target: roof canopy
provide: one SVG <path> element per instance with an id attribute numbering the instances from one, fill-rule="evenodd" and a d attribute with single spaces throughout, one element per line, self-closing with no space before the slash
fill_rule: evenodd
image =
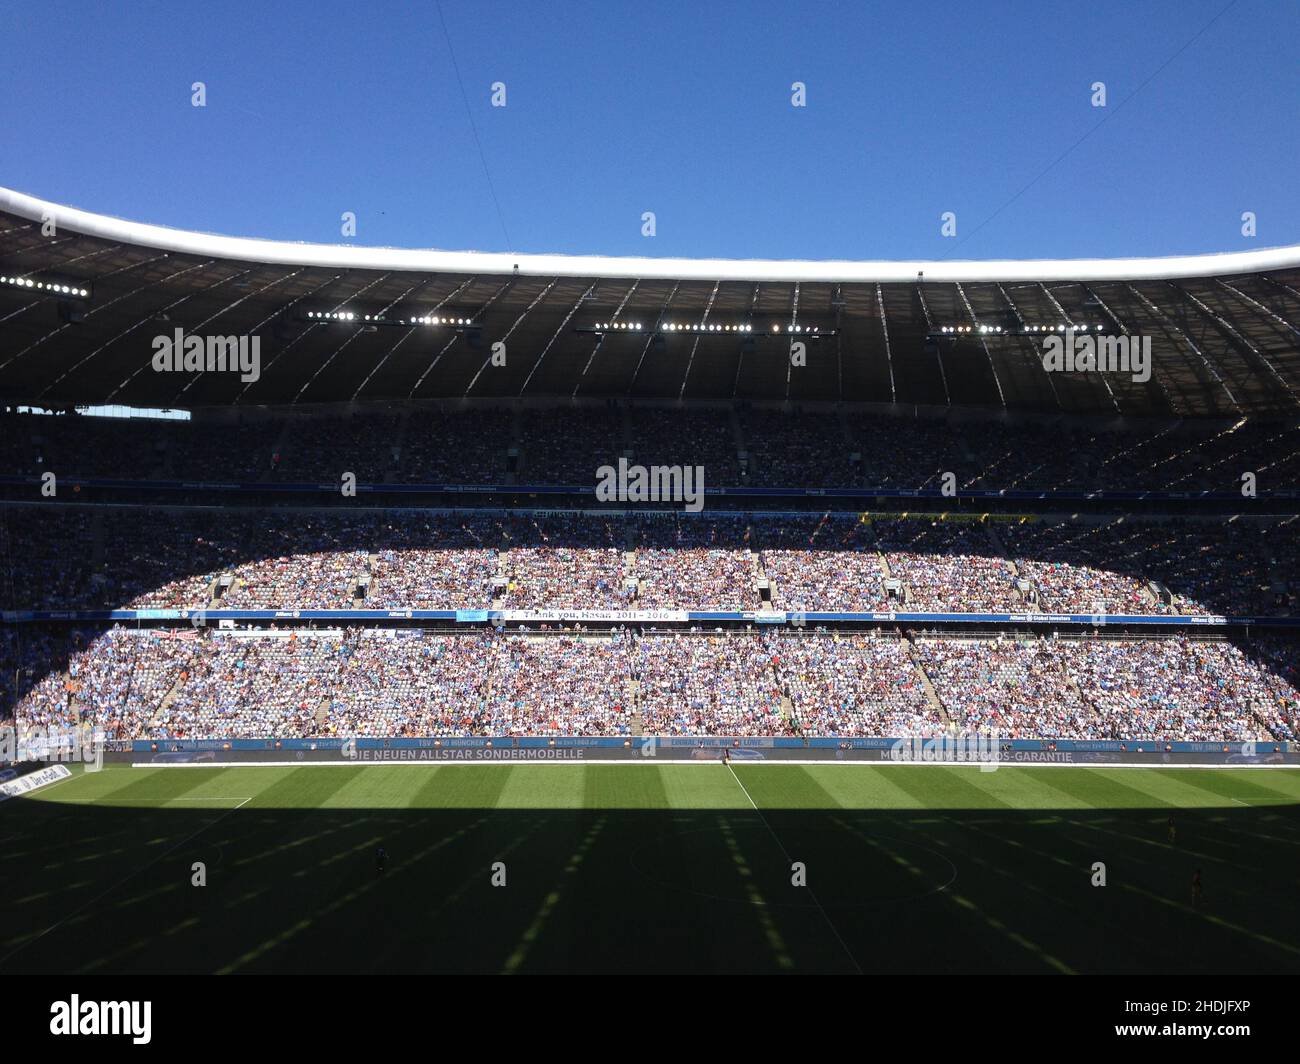
<path id="1" fill-rule="evenodd" d="M 888 402 L 1142 416 L 1294 415 L 1300 391 L 1300 247 L 1227 254 L 1139 259 L 958 262 L 823 262 L 659 259 L 375 249 L 214 236 L 107 218 L 0 188 L 0 274 L 87 288 L 89 299 L 0 282 L 0 397 L 52 405 L 99 402 L 162 406 L 535 396 Z M 1154 371 L 1147 382 L 1124 375 L 1046 373 L 1042 365 L 1043 332 L 1068 326 L 1151 339 Z M 159 373 L 152 370 L 153 340 L 178 328 L 189 334 L 255 336 L 261 339 L 261 373 L 250 383 L 229 372 Z M 791 326 L 807 346 L 806 365 L 790 365 Z M 503 343 L 504 365 L 492 359 L 494 343 Z"/>

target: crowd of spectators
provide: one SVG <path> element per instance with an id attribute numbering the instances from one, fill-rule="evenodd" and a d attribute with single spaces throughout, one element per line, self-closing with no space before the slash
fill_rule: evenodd
<path id="1" fill-rule="evenodd" d="M 1029 582 L 1037 592 L 1038 604 L 1044 612 L 1140 614 L 1173 614 L 1173 608 L 1152 596 L 1143 573 L 1153 571 L 1154 555 L 1158 557 L 1164 536 L 1161 526 L 1112 523 L 1106 525 L 1066 523 L 1043 524 L 1001 525 L 996 531 L 1016 565 L 1020 576 Z"/>
<path id="2" fill-rule="evenodd" d="M 521 413 L 521 457 L 518 482 L 528 484 L 565 485 L 596 485 L 598 470 L 604 466 L 617 467 L 619 459 L 628 448 L 624 439 L 622 418 L 617 412 L 596 408 L 584 408 L 580 410 L 560 409 L 527 410 Z"/>
<path id="3" fill-rule="evenodd" d="M 98 632 L 0 625 L 0 713 L 45 726 L 92 720 L 114 737 L 489 734 L 930 734 L 946 725 L 1015 737 L 1240 740 L 1267 736 L 1296 739 L 1300 712 L 1294 643 L 1155 639 L 1112 641 L 924 638 L 917 643 L 852 634 L 461 635 L 359 631 L 244 634 L 114 628 Z M 0 609 L 325 608 L 759 610 L 764 577 L 775 610 L 1025 612 L 1022 580 L 1045 612 L 1270 614 L 1300 609 L 1300 519 L 1067 521 L 988 525 L 920 517 L 663 515 L 517 514 L 76 506 L 61 486 L 57 500 L 0 507 Z M 752 408 L 461 410 L 415 404 L 399 409 L 359 407 L 345 416 L 261 415 L 217 423 L 0 413 L 0 474 L 207 480 L 335 481 L 347 471 L 363 481 L 594 484 L 595 471 L 629 449 L 638 465 L 704 465 L 706 485 L 937 487 L 949 471 L 963 488 L 1239 490 L 1243 471 L 1256 474 L 1261 492 L 1300 484 L 1300 428 L 1275 423 L 1108 429 L 1058 422 L 969 422 Z M 924 690 L 923 667 L 949 719 Z M 897 580 L 907 602 L 888 598 L 889 580 Z"/>
<path id="4" fill-rule="evenodd" d="M 784 712 L 772 646 L 762 638 L 719 634 L 678 633 L 647 636 L 635 641 L 633 671 L 639 685 L 643 732 L 662 735 L 731 735 L 744 736 L 793 734 L 793 723 Z"/>
<path id="5" fill-rule="evenodd" d="M 26 676 L 14 693 L 17 698 L 17 716 L 28 726 L 67 728 L 87 721 L 102 729 L 108 739 L 128 738 L 149 733 L 156 712 L 201 644 L 191 630 L 172 632 L 118 628 L 94 636 L 81 632 L 68 633 L 64 646 L 56 648 L 50 635 L 26 628 L 15 638 L 43 640 L 43 645 L 28 646 Z M 37 655 L 46 655 L 45 661 L 36 666 Z"/>
<path id="6" fill-rule="evenodd" d="M 389 411 L 372 411 L 348 416 L 295 418 L 285 436 L 284 451 L 276 461 L 276 479 L 288 482 L 315 481 L 340 484 L 344 473 L 351 473 L 359 483 L 390 483 L 400 479 L 398 472 L 402 465 L 400 439 L 402 420 L 400 414 Z"/>
<path id="7" fill-rule="evenodd" d="M 791 702 L 800 730 L 806 734 L 850 737 L 869 736 L 929 736 L 943 733 L 946 725 L 937 707 L 928 699 L 920 674 L 912 662 L 906 641 L 898 638 L 848 634 L 825 636 L 814 635 L 768 636 L 767 641 L 783 691 Z"/>
<path id="8" fill-rule="evenodd" d="M 883 573 L 870 524 L 854 518 L 824 516 L 820 518 L 775 518 L 755 525 L 761 540 L 760 556 L 765 576 L 770 581 L 773 607 L 793 612 L 824 611 L 870 612 L 888 608 Z"/>
<path id="9" fill-rule="evenodd" d="M 497 734 L 557 736 L 562 735 L 629 735 L 633 724 L 628 686 L 632 645 L 627 634 L 601 635 L 505 636 L 496 642 L 492 675 L 492 723 Z"/>
<path id="10" fill-rule="evenodd" d="M 703 466 L 705 485 L 716 486 L 742 484 L 738 441 L 729 411 L 722 409 L 653 409 L 637 408 L 630 413 L 634 463 L 645 466 Z"/>
<path id="11" fill-rule="evenodd" d="M 1287 704 L 1277 676 L 1261 666 L 1231 642 L 1179 639 L 1089 643 L 1083 653 L 1064 643 L 1056 648 L 1060 666 L 1102 717 L 1099 735 L 1105 738 L 1143 740 L 1207 740 L 1246 741 L 1269 736 L 1274 715 Z M 1295 690 L 1290 688 L 1289 718 L 1295 720 Z"/>
<path id="12" fill-rule="evenodd" d="M 706 483 L 717 486 L 936 488 L 950 471 L 960 487 L 1067 491 L 1194 490 L 1239 491 L 1243 472 L 1255 473 L 1261 492 L 1300 484 L 1300 427 L 1288 423 L 1245 422 L 1223 427 L 1187 423 L 1170 426 L 1134 425 L 1114 430 L 1071 421 L 946 420 L 812 409 L 783 410 L 742 405 L 735 417 L 726 407 L 634 408 L 626 411 L 597 406 L 511 411 L 489 407 L 450 408 L 417 403 L 405 408 L 355 406 L 349 413 L 254 411 L 240 420 L 196 421 L 0 413 L 0 460 L 4 472 L 32 475 L 52 469 L 62 476 L 229 481 L 336 481 L 348 470 L 362 482 L 497 484 L 510 474 L 514 451 L 521 483 L 591 484 L 597 467 L 611 463 L 630 446 L 638 464 L 705 466 Z M 743 474 L 740 453 L 749 455 Z"/>
<path id="13" fill-rule="evenodd" d="M 751 548 L 751 528 L 744 518 L 687 519 L 674 515 L 643 519 L 637 531 L 636 563 L 639 586 L 636 609 L 712 610 L 733 611 L 756 609 L 759 604 L 754 557 Z"/>
<path id="14" fill-rule="evenodd" d="M 1061 671 L 1060 658 L 1051 643 L 1037 639 L 1000 638 L 989 640 L 920 640 L 916 645 L 919 659 L 950 716 L 961 729 L 1008 738 L 1084 738 L 1097 735 L 1099 720 L 1096 713 Z M 1071 644 L 1072 649 L 1087 652 L 1084 644 Z"/>
<path id="15" fill-rule="evenodd" d="M 341 657 L 339 636 L 290 633 L 250 638 L 227 634 L 197 640 L 194 653 L 186 660 L 170 702 L 160 708 L 150 733 L 169 738 L 256 737 L 281 738 L 320 734 L 323 701 L 336 684 Z"/>
<path id="16" fill-rule="evenodd" d="M 1245 521 L 1203 522 L 1186 526 L 1171 526 L 1164 534 L 1168 547 L 1153 570 L 1174 595 L 1174 603 L 1182 613 L 1260 614 L 1295 613 L 1300 607 L 1300 518 L 1270 522 Z"/>
<path id="17" fill-rule="evenodd" d="M 513 520 L 508 530 L 506 562 L 509 580 L 504 605 L 510 609 L 628 609 L 631 596 L 628 586 L 630 576 L 625 567 L 625 541 L 621 527 L 609 519 L 575 516 L 523 517 Z"/>
<path id="18" fill-rule="evenodd" d="M 382 518 L 376 531 L 376 550 L 367 570 L 371 578 L 363 604 L 366 608 L 463 609 L 484 609 L 491 603 L 500 567 L 500 552 L 503 545 L 502 531 L 498 523 L 489 519 L 459 515 L 393 515 Z"/>
<path id="19" fill-rule="evenodd" d="M 967 441 L 979 436 L 979 430 L 965 429 L 935 419 L 901 418 L 876 415 L 849 417 L 850 433 L 862 453 L 861 486 L 903 490 L 940 489 L 944 486 L 943 474 L 951 472 L 959 488 L 976 486 L 979 464 Z"/>
<path id="20" fill-rule="evenodd" d="M 1275 637 L 1265 637 L 1253 640 L 1249 647 L 1249 652 L 1258 666 L 1259 678 L 1258 685 L 1263 695 L 1255 701 L 1255 713 L 1273 736 L 1295 742 L 1300 740 L 1300 655 L 1294 642 Z"/>
<path id="21" fill-rule="evenodd" d="M 219 631 L 112 628 L 98 633 L 15 625 L 0 630 L 0 719 L 15 715 L 27 727 L 94 723 L 110 738 L 276 738 L 333 736 L 604 735 L 731 735 L 930 736 L 948 727 L 1015 738 L 1099 738 L 1138 741 L 1296 739 L 1300 710 L 1295 644 L 1274 638 L 1239 646 L 1229 641 L 1180 639 L 1098 640 L 920 638 L 914 643 L 884 635 L 808 632 L 731 633 L 425 632 L 414 630 Z M 939 703 L 925 690 L 924 672 Z"/>
<path id="22" fill-rule="evenodd" d="M 234 580 L 220 602 L 220 607 L 232 609 L 350 608 L 359 578 L 366 570 L 373 530 L 369 522 L 348 516 L 303 515 L 266 524 L 245 540 L 244 557 L 233 570 Z"/>
<path id="23" fill-rule="evenodd" d="M 878 546 L 886 561 L 890 577 L 901 580 L 908 590 L 907 608 L 915 612 L 1007 612 L 1025 608 L 1008 561 L 1003 558 L 984 527 L 977 524 L 915 520 L 888 520 L 874 522 Z"/>
<path id="24" fill-rule="evenodd" d="M 325 735 L 351 737 L 472 736 L 492 733 L 492 718 L 488 702 L 489 680 L 494 664 L 494 641 L 487 635 L 440 635 L 390 630 L 382 632 L 350 633 L 339 649 L 339 670 L 330 688 L 328 714 L 320 733 Z"/>
<path id="25" fill-rule="evenodd" d="M 504 482 L 508 473 L 509 451 L 517 447 L 513 417 L 508 411 L 489 409 L 455 412 L 415 409 L 409 412 L 401 445 L 400 459 L 396 471 L 400 483 L 434 483 L 490 485 Z"/>
<path id="26" fill-rule="evenodd" d="M 1291 613 L 1300 608 L 1300 519 L 1000 523 L 994 526 L 924 517 L 858 520 L 855 515 L 787 516 L 520 514 L 512 517 L 410 510 L 335 513 L 27 504 L 0 509 L 0 609 L 160 608 L 348 608 L 359 598 L 358 585 L 370 576 L 366 605 L 382 608 L 490 608 L 497 576 L 509 579 L 508 608 L 617 608 L 747 610 L 760 607 L 757 579 L 767 576 L 775 609 L 871 611 L 904 603 L 886 598 L 885 579 L 900 580 L 912 612 L 1013 612 L 1034 608 L 1016 586 L 1024 580 L 1044 612 L 1257 615 Z"/>
<path id="27" fill-rule="evenodd" d="M 793 413 L 748 409 L 740 412 L 739 419 L 747 456 L 747 483 L 752 486 L 771 487 L 805 487 L 814 488 L 840 487 L 861 484 L 861 453 L 836 412 Z M 858 454 L 858 462 L 851 461 L 854 454 Z"/>

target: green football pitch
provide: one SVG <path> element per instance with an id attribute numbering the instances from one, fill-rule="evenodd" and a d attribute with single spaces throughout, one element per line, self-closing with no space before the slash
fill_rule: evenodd
<path id="1" fill-rule="evenodd" d="M 372 971 L 1099 972 L 1300 971 L 1300 770 L 1264 770 L 931 766 L 636 764 L 449 765 L 156 768 L 108 767 L 0 805 L 0 972 L 291 972 Z M 1202 872 L 1203 898 L 1194 904 L 1191 881 Z M 390 858 L 378 872 L 374 851 L 382 845 Z"/>

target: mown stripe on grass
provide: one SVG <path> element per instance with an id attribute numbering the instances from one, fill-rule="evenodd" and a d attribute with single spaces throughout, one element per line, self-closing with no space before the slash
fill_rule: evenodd
<path id="1" fill-rule="evenodd" d="M 704 766 L 680 766 L 669 763 L 660 766 L 655 770 L 663 786 L 667 808 L 677 810 L 750 809 L 749 801 L 738 788 L 724 765 Z"/>
<path id="2" fill-rule="evenodd" d="M 1060 802 L 1044 803 L 1045 808 L 1148 808 L 1167 804 L 1162 800 L 1156 799 L 1149 793 L 1129 784 L 1146 774 L 1129 772 L 1116 778 L 1115 773 L 1105 777 L 1098 775 L 1102 770 L 1090 768 L 1056 770 L 1039 774 L 1041 785 L 1047 789 L 1067 796 L 1071 801 L 1063 807 Z"/>
<path id="3" fill-rule="evenodd" d="M 1017 910 L 1017 928 L 1012 928 L 999 918 L 987 912 L 982 906 L 956 887 L 954 881 L 939 892 L 951 902 L 966 911 L 974 913 L 992 931 L 1032 954 L 1047 966 L 1062 974 L 1075 974 L 1075 970 L 1061 959 L 1024 934 L 1021 929 L 1025 924 L 1023 908 Z M 831 817 L 834 823 L 870 846 L 885 854 L 891 861 L 922 885 L 931 886 L 929 878 L 923 870 L 890 844 L 890 839 L 872 834 L 837 817 Z M 959 859 L 985 866 L 999 875 L 1013 880 L 1017 894 L 1022 895 L 1020 905 L 1024 905 L 1023 888 L 1033 884 L 968 852 L 959 855 Z M 1050 894 L 1037 888 L 1032 888 L 1046 900 L 1054 902 Z M 946 847 L 948 843 L 937 837 L 935 842 Z M 946 818 L 959 827 L 956 821 Z"/>
<path id="4" fill-rule="evenodd" d="M 729 817 L 721 814 L 717 817 L 717 828 L 741 884 L 741 888 L 757 923 L 761 934 L 779 969 L 785 971 L 792 969 L 795 965 L 789 948 L 774 918 L 767 900 L 757 886 L 755 873 L 744 850 L 739 844 Z"/>
<path id="5" fill-rule="evenodd" d="M 669 806 L 661 772 L 655 767 L 638 767 L 634 770 L 615 765 L 589 765 L 583 767 L 583 789 L 582 808 L 590 810 L 641 809 L 661 810 Z"/>
<path id="6" fill-rule="evenodd" d="M 436 766 L 430 768 L 428 775 L 406 773 L 406 777 L 418 785 L 405 803 L 409 808 L 430 809 L 442 808 L 457 809 L 478 809 L 493 810 L 499 807 L 509 779 L 510 769 L 499 766 Z"/>
<path id="7" fill-rule="evenodd" d="M 163 770 L 113 771 L 84 773 L 71 785 L 78 800 L 96 799 L 100 805 L 110 805 L 113 799 L 148 800 L 160 803 L 183 796 L 191 796 L 197 791 L 207 789 L 227 773 L 228 769 L 214 768 L 190 773 L 169 773 Z"/>
<path id="8" fill-rule="evenodd" d="M 1188 769 L 1168 771 L 1153 768 L 1145 772 L 1137 773 L 1117 770 L 1097 769 L 1096 779 L 1099 791 L 1104 790 L 1108 795 L 1120 789 L 1121 779 L 1132 789 L 1143 795 L 1145 800 L 1135 805 L 1149 807 L 1153 804 L 1183 808 L 1193 808 L 1225 804 L 1221 798 L 1209 794 L 1191 782 L 1200 772 Z M 1118 803 L 1111 802 L 1112 807 Z"/>
<path id="9" fill-rule="evenodd" d="M 815 779 L 838 807 L 850 809 L 864 809 L 881 808 L 902 810 L 919 808 L 916 796 L 893 779 L 897 769 L 865 765 L 845 771 L 837 766 L 810 767 L 806 770 L 811 778 Z"/>
<path id="10" fill-rule="evenodd" d="M 564 890 L 571 886 L 585 859 L 604 827 L 608 818 L 602 815 L 589 826 L 565 867 L 561 879 L 546 897 L 514 950 L 506 959 L 502 968 L 502 974 L 515 974 L 521 969 L 534 945 L 543 931 L 554 910 L 563 898 Z"/>
<path id="11" fill-rule="evenodd" d="M 218 969 L 216 974 L 229 974 L 247 966 L 269 953 L 282 947 L 317 923 L 345 909 L 376 889 L 381 883 L 381 879 L 371 879 L 344 893 L 294 923 Z M 430 855 L 450 845 L 474 831 L 487 821 L 487 816 L 461 826 L 458 830 L 435 841 L 410 857 L 396 856 L 384 878 L 388 881 L 409 871 Z M 359 856 L 367 851 L 377 839 L 373 836 L 351 847 L 351 852 Z M 405 830 L 412 831 L 420 827 L 413 821 Z"/>
<path id="12" fill-rule="evenodd" d="M 497 770 L 508 776 L 498 804 L 498 808 L 521 809 L 582 809 L 585 792 L 585 766 L 551 764 L 544 767 L 521 765 L 500 766 Z M 631 769 L 629 774 L 643 769 Z M 458 768 L 447 771 L 463 771 Z"/>
<path id="13" fill-rule="evenodd" d="M 842 805 L 821 784 L 818 777 L 803 766 L 793 766 L 776 773 L 765 767 L 751 767 L 733 766 L 735 776 L 754 803 L 761 809 L 774 810 L 809 809 L 839 809 Z"/>
<path id="14" fill-rule="evenodd" d="M 267 787 L 256 796 L 255 803 L 258 807 L 291 809 L 318 808 L 334 794 L 337 789 L 368 769 L 358 766 L 340 766 L 335 768 L 317 770 L 309 767 L 276 770 L 276 776 Z"/>
<path id="15" fill-rule="evenodd" d="M 998 788 L 1004 791 L 1011 789 L 1011 772 L 1001 771 L 982 774 L 977 766 L 956 766 L 940 768 L 900 766 L 879 770 L 891 772 L 890 780 L 911 795 L 919 808 L 948 809 L 993 809 L 1006 808 L 1013 804 L 1003 800 L 997 793 Z M 983 777 L 978 786 L 975 782 L 976 777 Z"/>
<path id="16" fill-rule="evenodd" d="M 1262 803 L 1285 805 L 1300 801 L 1300 799 L 1263 785 L 1258 778 L 1265 774 L 1257 773 L 1250 779 L 1239 773 L 1227 775 L 1211 768 L 1203 772 L 1189 772 L 1180 777 L 1180 782 L 1212 795 L 1216 799 L 1226 800 L 1221 804 L 1234 804 L 1241 800 L 1243 804 Z"/>
<path id="17" fill-rule="evenodd" d="M 1078 770 L 1053 766 L 1046 770 L 1023 766 L 1002 766 L 991 772 L 981 772 L 977 769 L 963 778 L 996 797 L 1009 807 L 1024 810 L 1091 809 L 1099 803 L 1096 788 L 1088 786 L 1086 776 L 1081 777 Z"/>

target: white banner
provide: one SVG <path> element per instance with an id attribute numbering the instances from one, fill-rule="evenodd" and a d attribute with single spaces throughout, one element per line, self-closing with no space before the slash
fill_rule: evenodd
<path id="1" fill-rule="evenodd" d="M 47 785 L 71 777 L 71 771 L 62 764 L 49 766 L 0 785 L 0 801 L 25 794 Z"/>
<path id="2" fill-rule="evenodd" d="M 688 620 L 688 612 L 683 610 L 630 611 L 625 610 L 505 610 L 500 615 L 507 621 L 563 622 L 567 621 L 629 623 L 653 623 L 683 621 Z"/>

